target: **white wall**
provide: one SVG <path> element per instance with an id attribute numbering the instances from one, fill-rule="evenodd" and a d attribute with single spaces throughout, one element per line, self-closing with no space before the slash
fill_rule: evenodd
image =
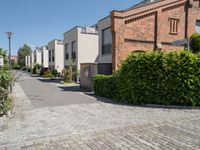
<path id="1" fill-rule="evenodd" d="M 65 49 L 64 52 L 64 65 L 66 66 L 75 65 L 77 66 L 77 70 L 80 70 L 80 63 L 92 63 L 97 62 L 98 52 L 98 47 L 99 49 L 98 42 L 98 35 L 84 32 L 82 32 L 82 29 L 85 29 L 81 27 L 75 27 L 68 31 L 69 32 L 64 33 L 64 50 L 65 48 L 65 44 L 68 44 L 68 48 L 69 58 L 68 60 L 65 60 Z M 71 58 L 72 49 L 71 44 L 74 40 L 76 42 L 75 46 L 76 54 L 76 60 L 73 62 Z"/>
<path id="2" fill-rule="evenodd" d="M 63 48 L 63 42 L 59 40 L 54 40 L 48 43 L 48 47 L 49 49 L 47 50 L 52 51 L 54 48 L 55 53 L 54 58 L 55 59 L 54 62 L 49 62 L 49 66 L 52 66 L 53 65 L 56 70 L 57 68 L 58 72 L 62 72 L 62 71 L 64 67 L 64 61 L 63 57 L 64 59 L 63 53 L 64 55 Z"/>
<path id="3" fill-rule="evenodd" d="M 97 34 L 93 34 L 81 33 L 81 28 L 78 28 L 78 70 L 80 70 L 80 64 L 83 63 L 94 63 L 98 61 L 98 57 L 99 45 L 99 40 L 98 42 L 99 36 Z"/>
<path id="4" fill-rule="evenodd" d="M 30 55 L 30 66 L 32 70 L 34 67 L 34 54 L 33 51 Z"/>
<path id="5" fill-rule="evenodd" d="M 49 56 L 48 49 L 44 46 L 40 48 L 41 50 L 41 57 L 43 57 L 42 60 L 43 58 L 42 67 L 44 68 L 48 68 L 49 67 L 49 63 L 48 59 L 49 61 Z"/>
<path id="6" fill-rule="evenodd" d="M 36 58 L 35 63 L 36 64 L 42 65 L 40 64 L 42 64 L 41 51 L 42 50 L 36 49 L 35 52 L 36 57 L 34 58 Z"/>
<path id="7" fill-rule="evenodd" d="M 112 54 L 102 55 L 102 30 L 103 30 L 107 28 L 111 27 L 111 21 L 110 17 L 107 17 L 99 21 L 98 25 L 99 37 L 99 49 L 98 62 L 101 63 L 112 63 Z"/>
<path id="8" fill-rule="evenodd" d="M 28 56 L 25 56 L 25 65 L 27 68 L 28 64 Z"/>
<path id="9" fill-rule="evenodd" d="M 74 61 L 70 58 L 72 58 L 71 52 L 72 54 L 72 49 L 71 44 L 74 40 L 76 42 L 75 45 L 75 49 L 76 51 L 78 47 L 77 40 L 78 42 L 78 27 L 74 27 L 76 28 L 73 28 L 67 32 L 65 33 L 64 34 L 64 40 L 63 42 L 64 46 L 64 50 L 63 52 L 64 56 L 63 54 L 64 58 L 63 56 L 64 60 L 64 66 L 77 65 L 77 56 L 75 61 Z M 65 57 L 65 45 L 68 44 L 68 47 L 69 59 L 66 60 Z M 77 55 L 77 50 L 76 52 Z"/>

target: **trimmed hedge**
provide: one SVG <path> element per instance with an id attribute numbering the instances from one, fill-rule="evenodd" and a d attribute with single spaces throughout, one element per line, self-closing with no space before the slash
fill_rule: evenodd
<path id="1" fill-rule="evenodd" d="M 187 51 L 180 51 L 182 52 L 161 53 L 163 52 L 135 53 L 130 54 L 126 60 L 122 62 L 122 66 L 117 73 L 113 76 L 104 76 L 100 78 L 99 76 L 95 77 L 94 81 L 94 89 L 96 95 L 103 96 L 110 98 L 116 98 L 120 101 L 135 104 L 157 104 L 168 105 L 172 104 L 181 105 L 194 105 L 192 106 L 200 105 L 200 54 L 198 53 L 195 54 L 191 52 Z"/>
<path id="2" fill-rule="evenodd" d="M 200 52 L 200 34 L 196 33 L 192 35 L 190 39 L 191 43 L 190 44 L 192 51 L 196 53 L 196 52 Z"/>
<path id="3" fill-rule="evenodd" d="M 117 82 L 115 77 L 111 75 L 110 76 L 102 75 L 97 75 L 96 77 L 95 75 L 94 82 L 94 91 L 95 95 L 100 96 L 106 97 L 109 98 L 115 98 L 117 91 Z"/>

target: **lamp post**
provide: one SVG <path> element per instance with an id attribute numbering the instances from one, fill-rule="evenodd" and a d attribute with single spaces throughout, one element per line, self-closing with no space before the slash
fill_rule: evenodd
<path id="1" fill-rule="evenodd" d="M 11 71 L 11 42 L 12 34 L 14 33 L 10 32 L 6 32 L 7 36 L 9 40 L 9 68 Z"/>

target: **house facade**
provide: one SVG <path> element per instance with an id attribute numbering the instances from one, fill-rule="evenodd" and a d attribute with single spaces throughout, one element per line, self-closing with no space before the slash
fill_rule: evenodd
<path id="1" fill-rule="evenodd" d="M 64 58 L 63 60 L 64 56 L 63 41 L 61 40 L 52 40 L 52 41 L 48 43 L 49 61 L 48 60 L 49 64 L 49 69 L 52 70 L 56 69 L 59 73 L 61 73 L 64 67 Z"/>
<path id="2" fill-rule="evenodd" d="M 48 68 L 49 66 L 49 60 L 48 62 L 49 56 L 49 52 L 47 47 L 45 46 L 43 46 L 40 48 L 41 52 L 41 64 L 42 68 Z"/>
<path id="3" fill-rule="evenodd" d="M 120 65 L 121 61 L 127 58 L 128 54 L 131 52 L 153 50 L 159 50 L 166 51 L 179 50 L 185 47 L 183 46 L 174 46 L 171 42 L 178 40 L 185 39 L 189 37 L 196 32 L 200 32 L 200 0 L 146 0 L 141 3 L 126 10 L 119 11 L 115 10 L 111 12 L 110 17 L 111 21 L 112 43 L 112 65 L 113 71 L 116 71 Z"/>
<path id="4" fill-rule="evenodd" d="M 41 58 L 42 54 L 41 56 L 41 50 L 38 48 L 37 47 L 34 51 L 34 65 L 38 64 L 41 65 L 42 63 L 42 56 Z"/>
<path id="5" fill-rule="evenodd" d="M 33 51 L 30 55 L 30 68 L 33 69 L 34 68 L 35 60 L 34 53 Z"/>
<path id="6" fill-rule="evenodd" d="M 99 45 L 98 44 L 98 32 L 95 27 L 77 27 L 79 26 L 75 27 L 65 33 L 64 34 L 64 57 L 64 67 L 67 68 L 70 66 L 72 67 L 73 72 L 78 72 L 80 69 L 80 64 L 83 63 L 93 63 L 97 62 Z"/>

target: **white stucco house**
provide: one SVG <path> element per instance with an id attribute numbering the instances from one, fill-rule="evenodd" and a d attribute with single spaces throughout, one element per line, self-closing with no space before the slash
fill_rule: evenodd
<path id="1" fill-rule="evenodd" d="M 49 60 L 48 62 L 49 56 L 49 52 L 46 46 L 42 46 L 41 48 L 40 46 L 41 54 L 41 62 L 42 68 L 48 68 L 49 66 Z"/>
<path id="2" fill-rule="evenodd" d="M 41 51 L 39 48 L 36 48 L 34 51 L 34 65 L 38 64 L 41 65 L 42 64 Z"/>
<path id="3" fill-rule="evenodd" d="M 67 68 L 70 66 L 72 66 L 73 72 L 81 71 L 80 70 L 80 64 L 83 63 L 93 63 L 97 62 L 98 54 L 98 50 L 99 46 L 98 41 L 98 32 L 95 27 L 83 27 L 77 26 L 64 33 L 64 42 L 63 40 L 64 48 L 64 67 Z"/>
<path id="4" fill-rule="evenodd" d="M 33 51 L 30 55 L 30 68 L 33 69 L 34 67 L 35 60 L 33 59 L 35 59 L 34 54 L 34 53 Z"/>
<path id="5" fill-rule="evenodd" d="M 25 67 L 28 67 L 28 56 L 29 55 L 25 56 Z"/>
<path id="6" fill-rule="evenodd" d="M 60 40 L 54 39 L 56 40 L 53 40 L 48 43 L 49 61 L 49 69 L 52 70 L 56 69 L 59 73 L 61 73 L 64 67 L 64 53 L 63 42 L 64 41 Z"/>

